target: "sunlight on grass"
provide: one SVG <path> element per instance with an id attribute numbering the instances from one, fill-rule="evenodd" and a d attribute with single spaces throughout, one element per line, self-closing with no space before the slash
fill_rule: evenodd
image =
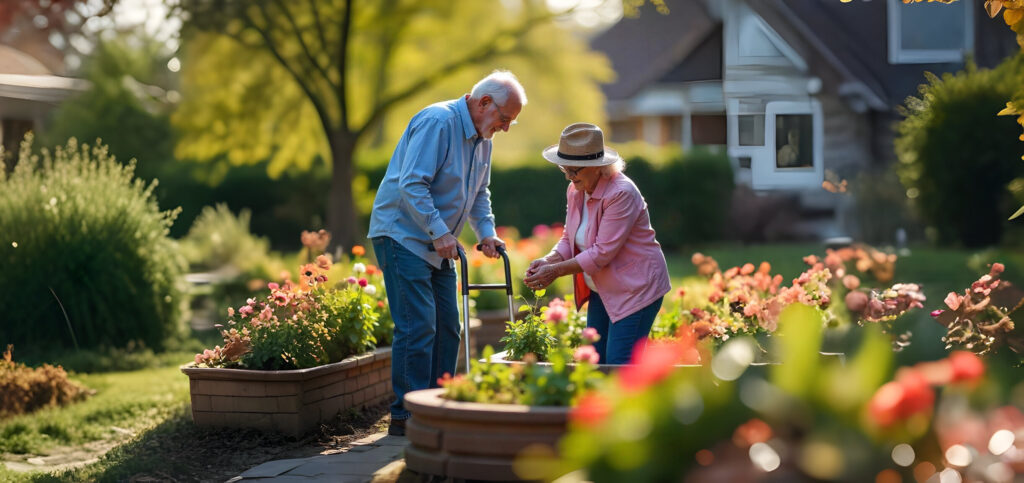
<path id="1" fill-rule="evenodd" d="M 127 438 L 130 432 L 137 433 L 161 422 L 189 401 L 188 379 L 181 375 L 177 366 L 131 372 L 75 375 L 73 379 L 98 392 L 84 402 L 61 408 L 49 408 L 25 415 L 13 417 L 0 422 L 0 452 L 20 454 L 46 454 L 46 450 L 54 446 L 80 444 L 98 440 Z"/>

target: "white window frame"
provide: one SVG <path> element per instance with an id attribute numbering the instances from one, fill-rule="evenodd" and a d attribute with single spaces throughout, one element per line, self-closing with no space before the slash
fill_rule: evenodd
<path id="1" fill-rule="evenodd" d="M 754 189 L 773 188 L 809 188 L 820 187 L 823 180 L 824 167 L 823 162 L 824 131 L 823 126 L 823 114 L 820 102 L 815 99 L 804 101 L 780 101 L 768 102 L 765 107 L 765 155 L 752 160 L 752 180 Z M 776 116 L 798 114 L 812 115 L 813 150 L 812 155 L 813 163 L 812 167 L 778 168 L 776 160 L 777 151 L 776 140 Z"/>
<path id="2" fill-rule="evenodd" d="M 902 12 L 903 0 L 887 0 L 888 26 L 888 40 L 889 60 L 890 64 L 905 64 L 928 63 L 963 62 L 967 52 L 973 52 L 974 46 L 974 0 L 960 0 L 964 7 L 965 36 L 963 49 L 904 49 L 901 45 L 901 22 L 900 16 Z"/>

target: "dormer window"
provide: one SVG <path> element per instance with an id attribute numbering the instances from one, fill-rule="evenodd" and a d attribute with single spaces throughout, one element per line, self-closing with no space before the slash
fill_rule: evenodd
<path id="1" fill-rule="evenodd" d="M 949 4 L 934 2 L 904 3 L 903 0 L 888 0 L 889 63 L 894 64 L 935 63 L 959 63 L 964 61 L 965 53 L 973 51 L 973 19 L 975 4 L 974 0 L 962 0 Z"/>

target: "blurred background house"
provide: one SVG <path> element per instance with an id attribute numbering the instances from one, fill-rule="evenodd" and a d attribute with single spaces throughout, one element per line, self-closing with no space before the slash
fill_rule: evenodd
<path id="1" fill-rule="evenodd" d="M 938 74 L 960 70 L 970 61 L 987 68 L 1018 52 L 1013 33 L 999 20 L 985 17 L 979 0 L 963 0 L 950 4 L 928 3 L 906 4 L 901 0 L 855 0 L 850 2 L 811 0 L 666 0 L 670 15 L 659 15 L 651 4 L 644 7 L 637 18 L 625 18 L 593 39 L 591 47 L 608 55 L 618 78 L 604 87 L 612 142 L 643 141 L 656 145 L 679 143 L 685 149 L 702 146 L 727 152 L 732 161 L 737 185 L 733 222 L 739 238 L 824 238 L 841 235 L 859 235 L 850 196 L 821 189 L 826 179 L 838 186 L 866 170 L 881 172 L 894 162 L 894 123 L 900 119 L 897 107 L 924 82 L 923 70 Z"/>

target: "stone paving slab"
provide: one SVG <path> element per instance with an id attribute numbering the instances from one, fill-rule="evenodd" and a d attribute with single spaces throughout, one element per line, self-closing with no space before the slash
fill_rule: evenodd
<path id="1" fill-rule="evenodd" d="M 337 453 L 304 458 L 269 461 L 248 470 L 229 481 L 236 482 L 311 482 L 328 481 L 344 483 L 360 483 L 372 481 L 375 475 L 392 467 L 402 459 L 405 448 L 409 443 L 407 438 L 390 436 L 382 432 L 355 441 L 349 449 Z"/>

